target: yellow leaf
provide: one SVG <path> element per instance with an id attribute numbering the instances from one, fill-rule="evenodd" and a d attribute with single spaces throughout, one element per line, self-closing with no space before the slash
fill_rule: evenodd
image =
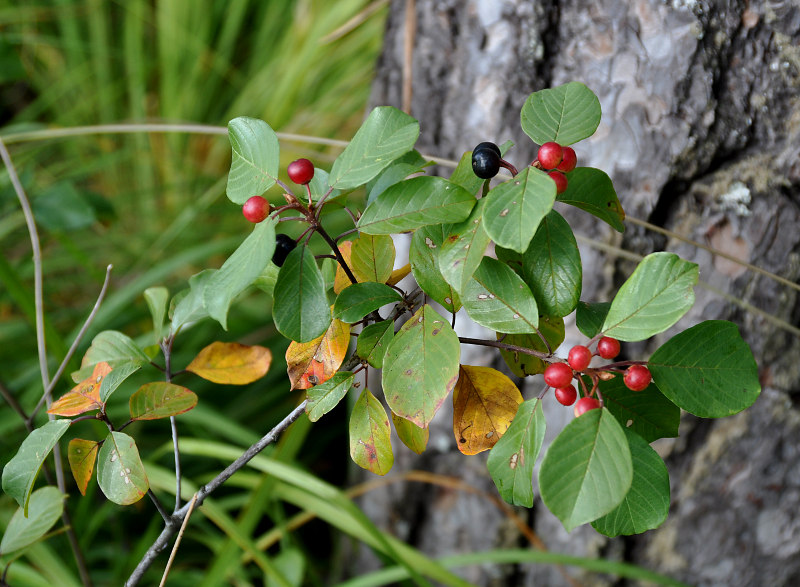
<path id="1" fill-rule="evenodd" d="M 291 384 L 291 389 L 306 389 L 326 381 L 334 375 L 343 362 L 350 342 L 350 325 L 334 318 L 326 332 L 318 338 L 306 343 L 291 342 L 286 352 L 287 371 Z"/>
<path id="2" fill-rule="evenodd" d="M 410 421 L 400 417 L 392 412 L 391 415 L 394 426 L 398 436 L 403 443 L 414 452 L 418 454 L 422 454 L 426 448 L 429 437 L 429 428 L 420 428 Z"/>
<path id="3" fill-rule="evenodd" d="M 92 375 L 82 381 L 56 401 L 52 403 L 46 413 L 69 417 L 74 416 L 93 410 L 102 408 L 104 403 L 100 401 L 99 392 L 103 379 L 112 370 L 107 362 L 102 362 L 95 365 Z"/>
<path id="4" fill-rule="evenodd" d="M 100 445 L 99 442 L 75 438 L 70 441 L 68 445 L 68 459 L 72 473 L 81 494 L 85 495 L 87 486 L 92 476 L 98 450 Z"/>
<path id="5" fill-rule="evenodd" d="M 395 247 L 390 235 L 377 235 L 361 234 L 358 238 L 352 241 L 350 267 L 359 282 L 368 281 L 383 283 L 390 279 L 395 258 Z"/>
<path id="6" fill-rule="evenodd" d="M 340 265 L 338 263 L 337 265 L 334 282 L 334 292 L 338 294 L 352 283 Z M 339 249 L 342 256 L 349 267 L 351 263 L 351 257 L 352 241 L 347 241 L 339 244 Z"/>
<path id="7" fill-rule="evenodd" d="M 250 346 L 234 343 L 215 342 L 202 349 L 186 369 L 207 380 L 221 384 L 245 385 L 262 377 L 268 372 L 272 358 L 270 349 L 260 346 Z"/>
<path id="8" fill-rule="evenodd" d="M 406 265 L 398 269 L 394 270 L 391 274 L 389 278 L 386 282 L 386 284 L 391 286 L 396 284 L 408 275 L 411 271 L 411 266 L 409 262 Z"/>
<path id="9" fill-rule="evenodd" d="M 505 375 L 494 369 L 485 367 L 461 365 L 458 381 L 455 388 L 453 398 L 454 407 L 453 426 L 454 433 L 459 450 L 464 454 L 472 455 L 492 448 L 509 427 L 523 398 L 515 384 Z"/>

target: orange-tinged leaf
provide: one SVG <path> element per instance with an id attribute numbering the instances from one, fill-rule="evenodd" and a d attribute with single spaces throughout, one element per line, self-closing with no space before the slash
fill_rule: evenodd
<path id="1" fill-rule="evenodd" d="M 396 284 L 408 275 L 411 271 L 411 266 L 409 262 L 406 265 L 398 269 L 395 269 L 391 274 L 389 278 L 386 282 L 386 284 L 391 286 Z"/>
<path id="2" fill-rule="evenodd" d="M 292 342 L 286 352 L 287 371 L 291 384 L 291 389 L 306 389 L 326 381 L 334 375 L 343 362 L 350 342 L 350 325 L 334 318 L 327 331 L 321 336 L 307 343 Z"/>
<path id="3" fill-rule="evenodd" d="M 471 455 L 490 449 L 499 440 L 509 427 L 523 399 L 516 385 L 505 375 L 494 369 L 476 366 L 461 365 L 458 379 L 453 396 L 454 407 L 453 424 L 454 433 L 459 450 L 464 454 Z"/>
<path id="4" fill-rule="evenodd" d="M 251 346 L 234 343 L 215 342 L 202 349 L 186 369 L 209 381 L 222 384 L 244 385 L 257 380 L 262 377 L 268 372 L 272 358 L 271 351 L 267 348 L 260 346 Z"/>
<path id="5" fill-rule="evenodd" d="M 70 441 L 68 445 L 68 459 L 72 473 L 81 495 L 85 495 L 87 487 L 93 473 L 97 454 L 100 444 L 99 442 L 75 438 Z"/>
<path id="6" fill-rule="evenodd" d="M 340 265 L 337 264 L 333 288 L 335 293 L 338 294 L 344 289 L 350 285 L 352 285 L 352 282 L 346 274 Z M 338 245 L 342 256 L 349 267 L 351 264 L 351 259 L 352 241 L 346 241 Z"/>
<path id="7" fill-rule="evenodd" d="M 188 389 L 168 382 L 151 382 L 142 386 L 130 397 L 129 404 L 131 420 L 151 420 L 174 416 L 187 412 L 196 406 L 198 400 L 196 395 Z"/>
<path id="8" fill-rule="evenodd" d="M 107 362 L 102 362 L 95 365 L 92 375 L 79 383 L 50 406 L 46 413 L 69 417 L 78 415 L 93 410 L 100 409 L 104 406 L 99 396 L 100 389 L 103 379 L 112 369 Z"/>

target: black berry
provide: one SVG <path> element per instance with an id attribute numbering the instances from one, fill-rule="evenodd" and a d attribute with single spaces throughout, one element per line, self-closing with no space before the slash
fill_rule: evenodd
<path id="1" fill-rule="evenodd" d="M 276 235 L 276 244 L 274 253 L 272 259 L 272 261 L 276 266 L 281 267 L 284 263 L 288 255 L 296 246 L 295 240 L 286 234 L 280 233 Z"/>
<path id="2" fill-rule="evenodd" d="M 472 168 L 476 176 L 482 179 L 490 179 L 498 174 L 500 166 L 500 160 L 499 149 L 494 145 L 480 148 L 480 144 L 472 153 Z M 484 146 L 486 143 L 482 143 Z"/>
<path id="3" fill-rule="evenodd" d="M 476 146 L 473 150 L 473 152 L 480 150 L 486 149 L 486 148 L 490 149 L 496 153 L 500 158 L 501 152 L 499 148 L 495 143 L 489 142 L 482 142 Z"/>

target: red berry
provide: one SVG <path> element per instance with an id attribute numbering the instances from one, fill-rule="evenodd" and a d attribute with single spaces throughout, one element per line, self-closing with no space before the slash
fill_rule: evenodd
<path id="1" fill-rule="evenodd" d="M 561 146 L 555 142 L 546 142 L 539 149 L 537 157 L 543 168 L 547 170 L 556 168 L 562 162 L 563 151 Z"/>
<path id="2" fill-rule="evenodd" d="M 262 196 L 253 196 L 246 201 L 242 209 L 243 214 L 248 221 L 255 223 L 260 223 L 269 215 L 270 209 L 269 203 Z"/>
<path id="3" fill-rule="evenodd" d="M 620 353 L 620 342 L 616 339 L 609 337 L 602 337 L 597 345 L 597 354 L 604 359 L 613 359 Z"/>
<path id="4" fill-rule="evenodd" d="M 573 370 L 565 363 L 554 363 L 547 367 L 544 372 L 544 380 L 547 385 L 554 388 L 561 388 L 569 386 L 573 376 Z"/>
<path id="5" fill-rule="evenodd" d="M 547 173 L 555 181 L 557 190 L 557 194 L 563 193 L 567 188 L 567 178 L 563 173 L 559 171 L 554 170 Z"/>
<path id="6" fill-rule="evenodd" d="M 576 418 L 591 410 L 596 409 L 601 407 L 600 402 L 596 399 L 592 397 L 584 397 L 579 399 L 575 405 L 574 410 L 574 414 Z"/>
<path id="7" fill-rule="evenodd" d="M 623 380 L 626 386 L 633 391 L 642 391 L 649 385 L 652 379 L 651 373 L 647 367 L 643 365 L 631 365 L 626 371 Z"/>
<path id="8" fill-rule="evenodd" d="M 312 162 L 307 159 L 298 159 L 289 164 L 287 171 L 290 180 L 299 185 L 304 185 L 309 183 L 314 177 L 314 167 Z"/>
<path id="9" fill-rule="evenodd" d="M 591 361 L 592 353 L 586 346 L 576 345 L 569 351 L 568 360 L 569 365 L 576 371 L 583 371 L 588 367 Z"/>
<path id="10" fill-rule="evenodd" d="M 556 400 L 560 403 L 565 406 L 569 406 L 573 404 L 576 400 L 577 396 L 577 391 L 573 385 L 568 385 L 570 386 L 555 389 L 555 394 Z"/>
<path id="11" fill-rule="evenodd" d="M 562 172 L 567 173 L 571 171 L 576 167 L 577 161 L 577 157 L 574 150 L 570 147 L 563 147 L 563 157 L 561 162 L 557 165 L 556 169 Z"/>

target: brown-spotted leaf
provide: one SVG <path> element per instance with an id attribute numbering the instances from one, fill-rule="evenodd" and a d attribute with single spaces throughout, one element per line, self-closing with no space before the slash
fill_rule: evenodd
<path id="1" fill-rule="evenodd" d="M 486 367 L 461 365 L 457 384 L 454 391 L 453 400 L 454 405 L 453 428 L 458 448 L 463 454 L 472 455 L 492 448 L 509 427 L 523 399 L 516 385 L 505 375 L 494 369 Z"/>
<path id="2" fill-rule="evenodd" d="M 222 384 L 244 385 L 257 380 L 262 377 L 268 372 L 272 358 L 271 351 L 267 348 L 260 346 L 251 346 L 234 343 L 215 342 L 202 349 L 186 369 L 209 381 Z"/>
<path id="3" fill-rule="evenodd" d="M 70 417 L 103 407 L 103 403 L 100 399 L 99 392 L 104 377 L 112 370 L 107 362 L 102 362 L 95 365 L 92 375 L 79 383 L 59 399 L 52 403 L 47 413 L 61 416 Z"/>
<path id="4" fill-rule="evenodd" d="M 70 441 L 68 445 L 68 459 L 72 473 L 81 495 L 85 495 L 88 484 L 93 474 L 96 458 L 100 443 L 99 442 L 75 438 Z"/>
<path id="5" fill-rule="evenodd" d="M 352 284 L 352 282 L 339 264 L 337 264 L 333 287 L 334 293 L 339 294 L 344 289 Z M 345 241 L 338 245 L 341 254 L 348 266 L 351 266 L 351 259 L 352 241 Z"/>
<path id="6" fill-rule="evenodd" d="M 391 430 L 388 416 L 382 404 L 368 389 L 364 389 L 353 408 L 350 418 L 349 426 L 350 448 L 351 457 L 357 465 L 378 475 L 386 475 L 393 465 L 393 456 L 391 444 Z"/>
<path id="7" fill-rule="evenodd" d="M 286 352 L 287 371 L 291 384 L 291 389 L 306 389 L 326 381 L 334 375 L 343 362 L 350 342 L 350 325 L 334 318 L 327 331 L 319 337 L 307 343 L 292 342 Z"/>
<path id="8" fill-rule="evenodd" d="M 177 415 L 191 410 L 197 403 L 197 396 L 187 388 L 166 382 L 154 382 L 142 385 L 131 397 L 129 403 L 131 418 L 135 420 L 153 420 Z"/>
<path id="9" fill-rule="evenodd" d="M 391 416 L 395 429 L 400 440 L 410 449 L 417 454 L 421 454 L 425 451 L 429 438 L 429 428 L 421 428 L 410 421 L 397 415 L 392 412 Z"/>

